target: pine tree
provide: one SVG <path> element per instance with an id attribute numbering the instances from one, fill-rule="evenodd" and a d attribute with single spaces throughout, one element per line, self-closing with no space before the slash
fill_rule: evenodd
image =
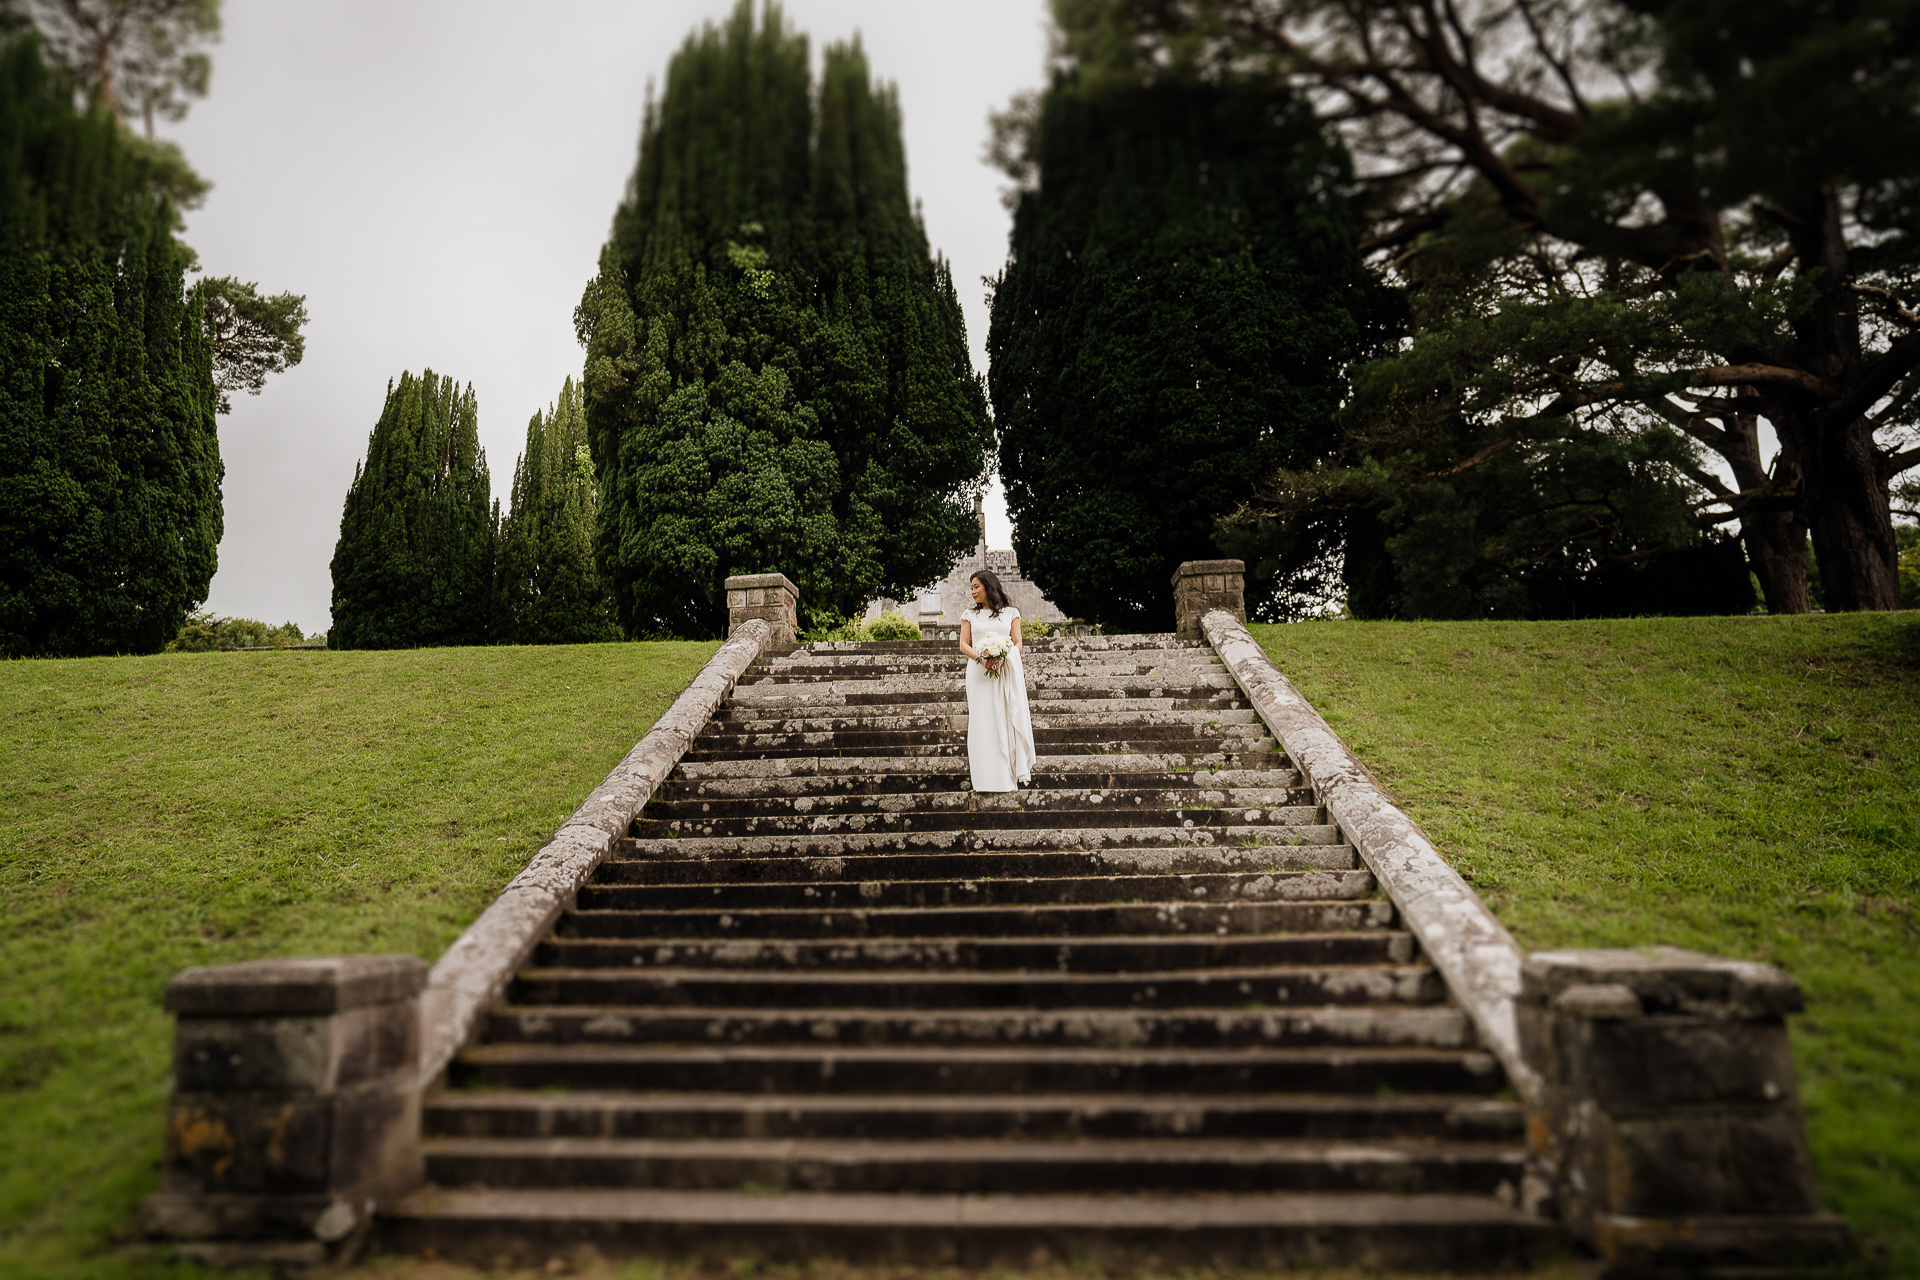
<path id="1" fill-rule="evenodd" d="M 1358 269 L 1339 191 L 1348 174 L 1344 152 L 1326 137 L 1307 105 L 1282 89 L 1180 82 L 1097 94 L 1064 77 L 1045 94 L 1032 144 L 1040 185 L 1019 197 L 1007 266 L 994 292 L 988 348 L 1001 467 L 1022 568 L 1064 611 L 1128 630 L 1167 629 L 1172 623 L 1171 573 L 1181 561 L 1216 555 L 1216 521 L 1250 494 L 1256 480 L 1281 464 L 1304 462 L 1326 450 L 1346 359 L 1374 343 L 1392 301 Z"/>
<path id="2" fill-rule="evenodd" d="M 199 296 L 184 288 L 188 254 L 173 238 L 174 212 L 154 181 L 153 160 L 100 105 L 78 112 L 69 83 L 44 67 L 35 38 L 28 34 L 0 47 L 0 279 L 0 654 L 151 653 L 173 637 L 211 583 L 221 531 L 221 467 L 215 424 L 217 396 Z"/>
<path id="3" fill-rule="evenodd" d="M 333 599 L 330 648 L 403 648 L 486 643 L 492 604 L 497 507 L 490 509 L 490 478 L 477 433 L 477 405 L 470 385 L 462 390 L 451 377 L 438 377 L 429 369 L 416 379 L 409 371 L 389 387 L 382 413 L 370 435 L 366 461 L 358 467 L 344 504 L 341 532 L 332 562 Z"/>
<path id="4" fill-rule="evenodd" d="M 805 38 L 791 33 L 774 5 L 758 25 L 744 0 L 725 24 L 691 36 L 670 65 L 664 95 L 646 112 L 638 164 L 600 265 L 575 317 L 588 352 L 584 402 L 602 499 L 597 551 L 628 633 L 718 634 L 725 626 L 722 580 L 730 574 L 779 569 L 796 581 L 809 617 L 850 613 L 873 595 L 902 595 L 939 577 L 973 541 L 965 494 L 984 472 L 991 434 L 948 270 L 933 258 L 907 197 L 897 101 L 890 89 L 873 87 L 859 46 L 829 48 L 816 112 Z"/>
<path id="5" fill-rule="evenodd" d="M 593 560 L 593 536 L 598 510 L 598 489 L 586 440 L 586 427 L 578 386 L 568 378 L 557 401 L 545 414 L 535 413 L 529 422 L 525 450 L 516 465 L 511 495 L 511 512 L 501 524 L 497 569 L 497 595 L 492 638 L 497 643 L 536 644 L 596 642 L 620 639 L 608 592 Z"/>

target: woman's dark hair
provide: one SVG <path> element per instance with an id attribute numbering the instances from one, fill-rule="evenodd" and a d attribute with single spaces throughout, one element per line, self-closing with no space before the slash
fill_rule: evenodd
<path id="1" fill-rule="evenodd" d="M 979 581 L 983 586 L 986 599 L 985 604 L 992 616 L 997 618 L 1002 610 L 1011 606 L 1010 600 L 996 575 L 992 571 L 983 569 L 970 574 L 970 581 Z"/>

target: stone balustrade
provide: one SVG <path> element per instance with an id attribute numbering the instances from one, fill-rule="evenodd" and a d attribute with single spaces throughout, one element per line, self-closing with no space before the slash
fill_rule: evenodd
<path id="1" fill-rule="evenodd" d="M 775 648 L 790 648 L 798 643 L 797 588 L 782 572 L 728 577 L 725 582 L 728 611 L 728 636 L 733 635 L 747 620 L 758 619 L 765 621 L 772 629 L 767 644 Z"/>
<path id="2" fill-rule="evenodd" d="M 1200 620 L 1211 610 L 1224 610 L 1244 625 L 1247 621 L 1244 599 L 1245 563 L 1240 560 L 1203 560 L 1182 563 L 1172 577 L 1176 620 L 1175 632 L 1181 639 L 1198 640 L 1207 638 Z"/>

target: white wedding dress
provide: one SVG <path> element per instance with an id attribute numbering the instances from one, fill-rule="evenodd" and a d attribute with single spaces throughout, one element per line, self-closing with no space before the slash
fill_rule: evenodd
<path id="1" fill-rule="evenodd" d="M 972 786 L 976 792 L 1008 792 L 1030 781 L 1035 755 L 1021 649 L 1011 647 L 1000 675 L 989 675 L 978 660 L 967 659 L 965 678 L 969 714 L 968 749 Z M 1009 605 L 996 619 L 984 606 L 969 610 L 963 617 L 971 626 L 971 645 L 976 649 L 989 634 L 1011 638 L 1011 628 L 1020 613 Z"/>

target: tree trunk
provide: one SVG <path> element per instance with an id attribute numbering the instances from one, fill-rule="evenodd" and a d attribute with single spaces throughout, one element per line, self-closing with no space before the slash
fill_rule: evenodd
<path id="1" fill-rule="evenodd" d="M 1815 553 L 1820 566 L 1824 603 L 1829 612 L 1900 609 L 1897 560 L 1888 496 L 1879 479 L 1881 465 L 1871 423 L 1863 417 L 1804 442 L 1800 452 L 1804 475 L 1804 492 Z"/>
<path id="2" fill-rule="evenodd" d="M 1771 477 L 1761 462 L 1757 415 L 1731 414 L 1724 419 L 1725 443 L 1719 450 L 1728 463 L 1742 492 L 1768 487 L 1794 504 L 1791 509 L 1755 508 L 1741 515 L 1741 536 L 1750 566 L 1758 580 L 1769 614 L 1804 614 L 1811 611 L 1805 552 L 1808 528 L 1804 512 L 1801 470 L 1791 451 L 1783 444 Z"/>
<path id="3" fill-rule="evenodd" d="M 1813 405 L 1796 405 L 1773 421 L 1802 467 L 1804 505 L 1821 574 L 1824 605 L 1829 612 L 1899 609 L 1897 562 L 1888 495 L 1882 480 L 1883 461 L 1869 420 L 1863 416 L 1846 421 L 1825 420 Z M 1803 270 L 1815 272 L 1816 301 L 1794 322 L 1800 367 L 1843 386 L 1859 374 L 1863 363 L 1857 298 L 1849 288 L 1848 244 L 1839 195 L 1831 185 L 1807 191 L 1789 233 Z"/>

